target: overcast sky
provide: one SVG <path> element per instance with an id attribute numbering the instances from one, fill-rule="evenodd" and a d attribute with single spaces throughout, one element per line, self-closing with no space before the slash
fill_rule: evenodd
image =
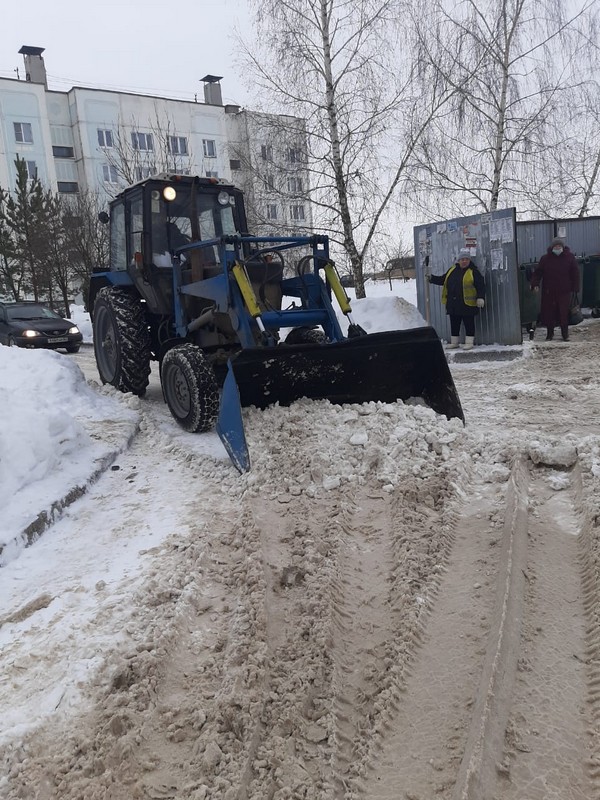
<path id="1" fill-rule="evenodd" d="M 223 102 L 251 106 L 252 93 L 242 80 L 240 67 L 235 64 L 236 45 L 234 38 L 236 31 L 250 33 L 250 13 L 247 0 L 179 0 L 175 2 L 144 0 L 115 0 L 108 2 L 84 0 L 3 0 L 0 27 L 0 77 L 17 77 L 16 68 L 24 80 L 23 56 L 18 53 L 22 45 L 42 47 L 50 89 L 65 91 L 75 84 L 99 88 L 120 89 L 192 100 L 196 92 L 199 100 L 203 99 L 203 84 L 199 81 L 205 74 L 222 75 Z"/>

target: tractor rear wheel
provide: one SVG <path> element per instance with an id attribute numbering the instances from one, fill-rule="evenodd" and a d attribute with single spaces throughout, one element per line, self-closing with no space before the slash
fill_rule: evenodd
<path id="1" fill-rule="evenodd" d="M 161 382 L 165 399 L 173 416 L 185 431 L 194 432 L 204 432 L 212 429 L 217 419 L 219 408 L 219 389 L 213 369 L 200 348 L 188 343 L 172 347 L 165 355 L 161 365 Z"/>
<path id="2" fill-rule="evenodd" d="M 151 352 L 150 347 L 150 337 L 141 300 L 127 291 L 112 287 L 104 287 L 97 294 L 94 306 L 93 331 L 95 357 L 100 377 L 103 383 L 109 383 L 123 392 L 130 392 L 140 396 L 144 394 L 149 382 Z"/>

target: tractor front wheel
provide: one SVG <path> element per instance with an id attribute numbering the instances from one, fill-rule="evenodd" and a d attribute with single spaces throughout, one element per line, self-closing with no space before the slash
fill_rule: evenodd
<path id="1" fill-rule="evenodd" d="M 102 383 L 109 383 L 123 392 L 131 392 L 139 396 L 143 395 L 149 382 L 151 350 L 150 345 L 150 336 L 141 300 L 126 290 L 112 287 L 104 287 L 98 293 L 94 304 L 93 331 L 95 358 Z"/>
<path id="2" fill-rule="evenodd" d="M 172 348 L 164 356 L 161 367 L 161 382 L 165 399 L 173 416 L 185 431 L 194 432 L 204 432 L 212 429 L 217 419 L 219 408 L 219 389 L 213 369 L 200 348 L 194 345 L 186 343 Z"/>

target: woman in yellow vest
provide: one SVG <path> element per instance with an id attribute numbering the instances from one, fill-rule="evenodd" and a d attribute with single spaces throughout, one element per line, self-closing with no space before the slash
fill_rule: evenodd
<path id="1" fill-rule="evenodd" d="M 474 346 L 475 324 L 475 317 L 484 306 L 485 284 L 483 277 L 472 260 L 468 249 L 461 249 L 454 265 L 443 276 L 431 275 L 427 278 L 431 284 L 443 285 L 442 294 L 442 303 L 446 305 L 446 311 L 450 318 L 451 332 L 451 342 L 446 346 L 450 349 L 458 349 L 461 323 L 465 326 L 465 340 L 464 349 L 470 349 Z"/>

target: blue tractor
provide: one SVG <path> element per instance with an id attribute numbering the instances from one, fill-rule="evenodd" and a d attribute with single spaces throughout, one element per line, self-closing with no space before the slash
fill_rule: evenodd
<path id="1" fill-rule="evenodd" d="M 127 188 L 110 203 L 110 214 L 101 215 L 110 225 L 110 269 L 92 274 L 89 303 L 93 323 L 95 356 L 101 380 L 125 392 L 143 395 L 148 384 L 152 361 L 158 362 L 163 396 L 174 418 L 188 432 L 204 432 L 215 427 L 236 468 L 244 472 L 251 467 L 243 426 L 242 406 L 264 407 L 277 402 L 285 406 L 302 397 L 328 399 L 335 404 L 421 398 L 439 414 L 464 419 L 460 403 L 438 336 L 431 327 L 369 334 L 352 321 L 350 303 L 331 260 L 327 236 L 261 237 L 248 235 L 242 191 L 222 180 L 178 175 L 158 175 Z M 345 336 L 332 303 L 334 298 L 350 324 Z"/>

